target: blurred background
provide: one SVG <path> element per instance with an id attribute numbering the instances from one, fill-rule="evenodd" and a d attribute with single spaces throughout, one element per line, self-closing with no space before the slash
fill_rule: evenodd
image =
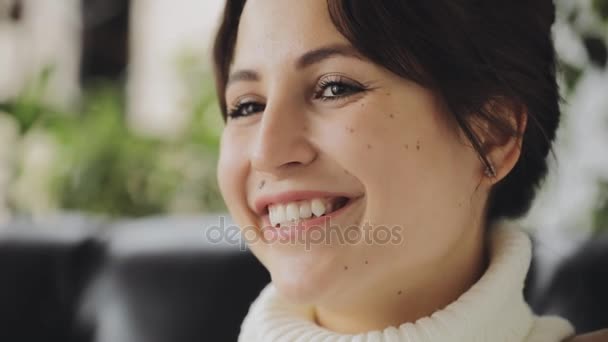
<path id="1" fill-rule="evenodd" d="M 0 226 L 19 222 L 48 223 L 50 216 L 91 217 L 97 222 L 120 221 L 154 223 L 164 229 L 174 228 L 186 220 L 192 228 L 203 224 L 199 217 L 215 217 L 227 211 L 219 193 L 215 175 L 222 121 L 215 95 L 209 59 L 211 42 L 224 0 L 0 0 Z M 558 20 L 553 29 L 559 60 L 559 78 L 563 99 L 563 116 L 549 176 L 528 216 L 521 221 L 534 235 L 537 244 L 539 283 L 548 282 L 559 261 L 573 252 L 591 237 L 598 236 L 608 229 L 608 87 L 607 54 L 608 32 L 608 0 L 556 0 Z M 176 221 L 145 221 L 150 218 L 172 218 Z"/>
<path id="2" fill-rule="evenodd" d="M 223 212 L 225 208 L 218 191 L 214 173 L 222 122 L 215 97 L 210 66 L 209 50 L 223 0 L 181 0 L 177 2 L 162 0 L 131 1 L 125 0 L 0 0 L 0 147 L 0 221 L 7 221 L 17 215 L 41 216 L 58 211 L 76 211 L 114 217 L 138 217 L 150 215 L 213 212 Z M 570 1 L 558 1 L 559 19 L 554 31 L 560 62 L 564 114 L 552 174 L 528 219 L 531 227 L 556 226 L 594 231 L 606 226 L 607 219 L 608 147 L 608 84 L 606 73 L 606 43 L 608 35 L 608 0 Z"/>
<path id="3" fill-rule="evenodd" d="M 142 1 L 108 0 L 68 0 L 50 1 L 28 0 L 0 0 L 0 140 L 0 220 L 6 221 L 17 215 L 43 216 L 56 211 L 79 211 L 114 217 L 134 217 L 170 213 L 195 213 L 225 210 L 215 183 L 215 165 L 222 122 L 215 100 L 209 65 L 208 51 L 222 2 L 218 0 Z"/>

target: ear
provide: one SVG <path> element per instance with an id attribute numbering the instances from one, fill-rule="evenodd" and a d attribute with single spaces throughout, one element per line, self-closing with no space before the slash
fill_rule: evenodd
<path id="1" fill-rule="evenodd" d="M 488 139 L 484 137 L 482 141 L 482 147 L 485 154 L 494 167 L 496 172 L 495 177 L 484 177 L 490 184 L 494 184 L 498 182 L 508 175 L 515 166 L 520 157 L 523 140 L 523 136 L 527 126 L 528 120 L 528 116 L 525 107 L 521 106 L 502 106 L 501 110 L 508 120 L 508 122 L 518 134 L 514 135 L 510 134 L 506 135 L 500 132 L 493 132 L 497 130 L 492 128 L 488 123 L 484 124 L 486 131 L 492 138 Z M 486 168 L 484 163 L 482 163 L 482 176 Z"/>

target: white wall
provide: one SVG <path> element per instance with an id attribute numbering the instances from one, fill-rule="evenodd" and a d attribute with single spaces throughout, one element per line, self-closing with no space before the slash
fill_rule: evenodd
<path id="1" fill-rule="evenodd" d="M 62 108 L 68 107 L 77 100 L 79 94 L 78 77 L 81 45 L 80 40 L 81 35 L 80 6 L 79 0 L 55 0 L 51 1 L 29 0 L 23 0 L 23 16 L 21 21 L 15 22 L 6 19 L 0 20 L 0 69 L 2 73 L 0 80 L 0 101 L 4 101 L 13 97 L 20 93 L 27 82 L 35 78 L 45 67 L 53 65 L 54 71 L 44 98 L 48 104 Z M 9 0 L 1 0 L 0 11 L 8 9 Z M 0 17 L 7 15 L 0 13 Z"/>
<path id="2" fill-rule="evenodd" d="M 178 67 L 178 59 L 185 53 L 193 53 L 202 60 L 209 60 L 208 52 L 219 14 L 224 4 L 224 0 L 134 0 L 131 11 L 130 56 L 129 82 L 128 86 L 129 98 L 129 123 L 133 129 L 146 135 L 165 137 L 176 137 L 188 123 L 189 115 L 188 99 Z"/>

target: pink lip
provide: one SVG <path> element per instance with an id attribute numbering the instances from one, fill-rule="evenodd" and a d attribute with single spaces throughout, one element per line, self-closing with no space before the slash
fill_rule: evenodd
<path id="1" fill-rule="evenodd" d="M 262 217 L 263 235 L 266 240 L 275 241 L 279 239 L 293 238 L 302 232 L 314 228 L 324 228 L 328 220 L 332 220 L 343 213 L 351 207 L 353 203 L 360 199 L 360 197 L 354 198 L 349 197 L 349 200 L 344 207 L 330 213 L 330 214 L 305 220 L 301 220 L 296 223 L 291 224 L 287 226 L 275 227 L 272 226 L 269 220 L 269 215 L 267 214 Z M 322 197 L 322 196 L 318 196 L 315 198 Z M 324 196 L 327 197 L 333 197 L 331 196 Z M 341 197 L 347 197 L 346 195 Z"/>
<path id="2" fill-rule="evenodd" d="M 351 194 L 343 193 L 334 193 L 319 191 L 289 191 L 291 192 L 278 193 L 278 194 L 262 196 L 254 201 L 254 211 L 260 216 L 265 215 L 265 210 L 268 205 L 273 204 L 287 203 L 296 201 L 309 200 L 316 198 L 339 197 L 345 197 L 351 200 L 355 197 Z"/>

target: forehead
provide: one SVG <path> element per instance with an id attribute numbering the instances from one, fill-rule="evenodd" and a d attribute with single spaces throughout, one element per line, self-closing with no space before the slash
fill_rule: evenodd
<path id="1" fill-rule="evenodd" d="M 339 43 L 347 44 L 348 42 L 337 30 L 331 21 L 327 7 L 327 0 L 248 0 L 243 11 L 239 26 L 234 56 L 233 65 L 244 67 L 261 67 L 265 65 L 295 60 L 299 56 L 312 49 L 322 46 Z"/>

